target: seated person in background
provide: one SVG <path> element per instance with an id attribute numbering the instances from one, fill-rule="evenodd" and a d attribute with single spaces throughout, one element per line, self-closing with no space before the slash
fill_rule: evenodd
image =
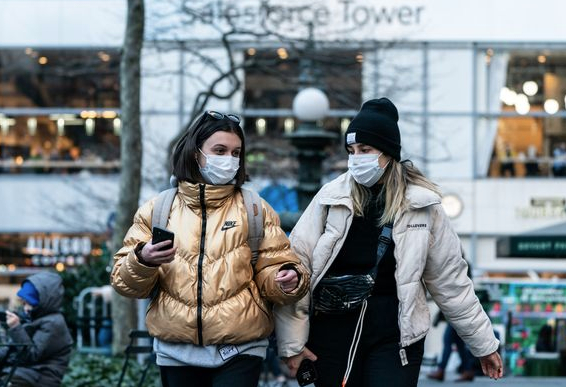
<path id="1" fill-rule="evenodd" d="M 516 173 L 515 170 L 514 159 L 516 155 L 515 154 L 510 144 L 505 144 L 503 149 L 499 156 L 500 162 L 500 176 L 503 177 L 508 177 L 506 176 L 514 177 Z"/>
<path id="2" fill-rule="evenodd" d="M 2 374 L 8 374 L 14 363 L 18 365 L 9 385 L 15 387 L 55 387 L 60 386 L 63 377 L 69 363 L 73 341 L 63 316 L 60 312 L 63 299 L 64 289 L 61 278 L 58 274 L 50 272 L 42 272 L 28 277 L 23 283 L 17 294 L 23 303 L 23 313 L 17 314 L 6 310 L 7 335 L 11 344 L 27 344 L 27 347 L 19 348 L 0 347 L 0 357 L 2 364 Z"/>
<path id="3" fill-rule="evenodd" d="M 538 157 L 538 152 L 537 148 L 533 145 L 529 145 L 527 149 L 527 153 L 525 162 L 526 176 L 538 176 L 540 171 L 539 172 Z"/>

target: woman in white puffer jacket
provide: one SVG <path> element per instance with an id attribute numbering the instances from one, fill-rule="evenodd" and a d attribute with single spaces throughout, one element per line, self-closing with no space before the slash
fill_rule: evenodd
<path id="1" fill-rule="evenodd" d="M 430 327 L 430 316 L 426 303 L 427 290 L 474 355 L 480 359 L 484 373 L 494 379 L 502 377 L 503 371 L 501 359 L 497 351 L 499 345 L 489 319 L 475 295 L 472 282 L 467 275 L 467 264 L 462 257 L 461 244 L 441 206 L 439 190 L 408 161 L 400 161 L 401 145 L 397 109 L 387 97 L 366 102 L 350 124 L 345 136 L 349 171 L 327 184 L 318 192 L 291 233 L 290 239 L 293 249 L 312 273 L 310 294 L 294 305 L 281 307 L 276 316 L 276 329 L 280 356 L 284 357 L 293 374 L 305 357 L 313 361 L 318 371 L 316 386 L 385 386 L 416 387 L 424 349 L 424 339 Z M 366 282 L 369 273 L 375 281 L 369 283 L 369 297 L 352 296 L 342 299 L 340 308 L 332 310 L 332 298 L 324 297 L 336 291 L 344 279 L 357 281 L 362 276 Z"/>

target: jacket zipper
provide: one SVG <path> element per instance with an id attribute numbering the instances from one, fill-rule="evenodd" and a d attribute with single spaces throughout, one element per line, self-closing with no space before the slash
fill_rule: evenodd
<path id="1" fill-rule="evenodd" d="M 403 346 L 402 341 L 401 318 L 402 303 L 399 298 L 398 311 L 398 320 L 397 318 L 399 329 L 400 335 L 399 350 L 399 354 L 402 366 L 408 365 L 408 361 L 405 348 Z M 396 262 L 396 267 L 394 273 L 395 280 L 397 289 L 397 296 L 399 293 L 399 288 L 398 290 L 399 281 L 397 269 L 397 259 L 394 253 L 394 257 Z M 393 225 L 401 216 L 397 215 L 394 220 Z M 393 227 L 391 237 L 393 244 L 394 245 L 393 237 L 394 233 L 393 234 Z"/>
<path id="2" fill-rule="evenodd" d="M 198 341 L 198 345 L 203 345 L 203 338 L 202 315 L 202 284 L 203 280 L 202 275 L 202 269 L 204 257 L 206 226 L 207 219 L 206 218 L 205 191 L 205 186 L 201 184 L 199 186 L 200 193 L 199 194 L 200 198 L 201 212 L 201 232 L 199 256 L 198 263 L 197 286 L 197 323 Z"/>

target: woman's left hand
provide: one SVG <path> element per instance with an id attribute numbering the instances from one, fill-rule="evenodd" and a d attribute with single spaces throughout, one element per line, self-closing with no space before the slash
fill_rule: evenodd
<path id="1" fill-rule="evenodd" d="M 20 318 L 14 313 L 10 311 L 6 311 L 6 324 L 7 324 L 9 328 L 13 328 L 19 325 L 20 325 Z"/>
<path id="2" fill-rule="evenodd" d="M 497 352 L 493 352 L 492 354 L 485 356 L 479 358 L 481 365 L 483 373 L 493 379 L 500 379 L 503 375 L 503 366 L 502 361 L 500 356 Z"/>
<path id="3" fill-rule="evenodd" d="M 294 290 L 297 286 L 299 281 L 298 276 L 296 271 L 292 269 L 283 269 L 278 272 L 276 276 L 275 281 L 279 283 L 281 288 L 285 292 L 290 292 Z"/>

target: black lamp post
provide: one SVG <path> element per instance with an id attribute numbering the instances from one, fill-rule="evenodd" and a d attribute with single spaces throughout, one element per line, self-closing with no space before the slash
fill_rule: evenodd
<path id="1" fill-rule="evenodd" d="M 301 121 L 296 131 L 287 136 L 292 144 L 296 149 L 296 156 L 299 162 L 298 181 L 297 189 L 298 193 L 299 207 L 301 211 L 305 209 L 321 186 L 322 170 L 322 163 L 326 155 L 325 148 L 335 140 L 336 134 L 324 130 L 324 128 L 318 125 L 318 121 L 325 117 L 329 108 L 328 100 L 325 94 L 319 89 L 313 87 L 309 87 L 300 91 L 295 98 L 293 102 L 293 109 L 294 115 Z"/>
<path id="2" fill-rule="evenodd" d="M 301 121 L 296 131 L 286 136 L 296 149 L 296 156 L 299 163 L 297 192 L 300 212 L 286 212 L 280 213 L 281 226 L 285 231 L 289 231 L 293 228 L 301 214 L 321 187 L 322 169 L 322 163 L 326 155 L 325 148 L 337 139 L 337 134 L 326 131 L 318 123 L 328 112 L 328 100 L 325 94 L 318 89 L 311 87 L 302 90 L 295 98 L 293 102 L 293 109 L 295 116 Z"/>
<path id="3" fill-rule="evenodd" d="M 324 92 L 313 86 L 320 84 L 317 69 L 309 57 L 313 55 L 314 51 L 313 27 L 309 24 L 309 38 L 306 43 L 305 52 L 300 61 L 300 70 L 299 83 L 301 89 L 293 101 L 293 113 L 300 122 L 296 130 L 286 136 L 296 149 L 296 154 L 299 164 L 297 191 L 300 211 L 296 213 L 280 213 L 281 225 L 287 231 L 291 230 L 302 212 L 308 205 L 321 186 L 322 170 L 322 163 L 326 155 L 325 148 L 337 139 L 337 134 L 326 131 L 318 123 L 327 115 L 329 108 L 329 101 Z"/>

